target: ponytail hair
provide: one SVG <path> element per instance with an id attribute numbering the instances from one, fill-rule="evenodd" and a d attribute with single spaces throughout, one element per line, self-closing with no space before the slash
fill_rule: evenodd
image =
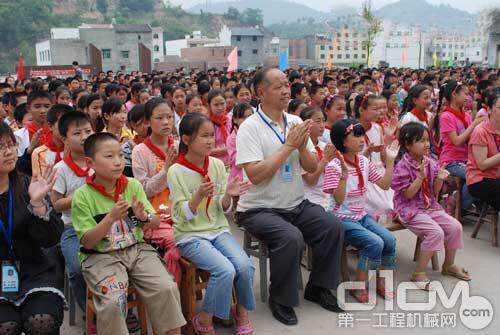
<path id="1" fill-rule="evenodd" d="M 418 98 L 424 91 L 430 89 L 425 85 L 419 84 L 414 86 L 409 90 L 408 94 L 403 103 L 402 110 L 400 115 L 400 119 L 405 114 L 415 108 L 415 104 L 412 100 Z"/>
<path id="2" fill-rule="evenodd" d="M 380 96 L 375 94 L 360 94 L 355 97 L 354 106 L 354 108 L 355 116 L 358 120 L 360 116 L 360 110 L 362 109 L 366 110 L 366 108 L 370 105 L 373 100 L 377 100 L 380 99 Z"/>
<path id="3" fill-rule="evenodd" d="M 120 112 L 123 106 L 123 104 L 119 98 L 115 97 L 111 97 L 105 101 L 102 107 L 102 115 L 96 121 L 96 132 L 101 132 L 107 124 L 107 122 L 104 117 L 104 115 L 110 115 L 115 114 Z"/>

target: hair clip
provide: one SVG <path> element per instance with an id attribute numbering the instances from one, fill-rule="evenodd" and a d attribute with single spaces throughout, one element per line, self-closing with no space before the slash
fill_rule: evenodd
<path id="1" fill-rule="evenodd" d="M 345 135 L 347 135 L 351 132 L 353 131 L 355 126 L 362 125 L 359 123 L 353 123 L 355 124 L 351 124 L 346 128 Z"/>

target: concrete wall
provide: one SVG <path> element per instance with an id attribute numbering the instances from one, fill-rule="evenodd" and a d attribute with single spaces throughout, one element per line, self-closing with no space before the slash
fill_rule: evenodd
<path id="1" fill-rule="evenodd" d="M 253 36 L 231 35 L 231 47 L 238 47 L 238 53 L 241 52 L 241 56 L 238 57 L 238 68 L 245 69 L 258 66 L 262 64 L 264 57 L 264 45 L 263 36 L 256 36 L 255 42 Z M 237 36 L 241 37 L 240 41 L 237 40 Z M 256 53 L 253 53 L 255 49 Z"/>
<path id="2" fill-rule="evenodd" d="M 51 54 L 50 45 L 50 40 L 47 40 L 42 42 L 36 43 L 35 47 L 36 55 L 36 64 L 39 66 L 47 66 L 52 64 L 51 61 L 51 57 L 50 52 Z"/>
<path id="3" fill-rule="evenodd" d="M 165 44 L 165 55 L 168 56 L 181 56 L 181 49 L 186 48 L 188 47 L 186 39 L 179 39 L 181 40 L 176 40 L 166 41 Z"/>
<path id="4" fill-rule="evenodd" d="M 232 47 L 198 47 L 196 48 L 185 48 L 181 49 L 181 59 L 187 61 L 202 61 L 227 62 L 227 58 L 231 51 L 232 51 Z"/>
<path id="5" fill-rule="evenodd" d="M 52 65 L 71 65 L 73 61 L 76 61 L 80 64 L 88 64 L 88 52 L 86 48 L 87 44 L 83 40 L 65 39 L 57 39 L 55 40 L 50 40 L 51 55 L 51 59 Z"/>
<path id="6" fill-rule="evenodd" d="M 79 39 L 79 29 L 77 28 L 51 28 L 50 31 L 50 38 L 53 39 Z"/>
<path id="7" fill-rule="evenodd" d="M 499 51 L 500 45 L 500 34 L 498 34 L 490 33 L 487 46 L 487 58 L 488 66 L 490 67 L 499 68 L 500 66 L 500 49 Z"/>

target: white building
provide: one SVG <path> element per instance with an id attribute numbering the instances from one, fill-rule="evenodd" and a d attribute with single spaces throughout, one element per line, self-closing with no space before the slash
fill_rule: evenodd
<path id="1" fill-rule="evenodd" d="M 407 27 L 396 24 L 389 21 L 382 21 L 383 29 L 376 38 L 374 48 L 371 57 L 371 66 L 376 66 L 379 62 L 383 61 L 388 63 L 390 67 L 424 68 L 431 65 L 432 60 L 428 52 L 428 47 L 430 43 L 430 35 L 418 26 L 411 26 Z"/>
<path id="2" fill-rule="evenodd" d="M 153 48 L 152 52 L 153 56 L 153 62 L 156 63 L 163 62 L 164 60 L 164 52 L 163 47 L 164 49 L 163 29 L 160 27 L 154 27 L 152 28 L 153 36 Z"/>
<path id="3" fill-rule="evenodd" d="M 165 41 L 165 54 L 168 56 L 181 56 L 181 49 L 185 48 L 189 48 L 215 46 L 220 46 L 220 39 L 216 38 L 210 38 L 204 35 L 202 35 L 201 31 L 193 31 L 193 34 L 185 35 L 184 39 Z"/>

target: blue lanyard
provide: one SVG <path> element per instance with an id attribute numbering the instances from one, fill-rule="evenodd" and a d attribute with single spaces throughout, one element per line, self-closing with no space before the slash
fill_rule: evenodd
<path id="1" fill-rule="evenodd" d="M 273 131 L 282 144 L 285 144 L 286 140 L 287 120 L 285 114 L 283 114 L 284 124 L 284 130 L 283 139 L 281 136 L 276 130 L 266 119 L 261 113 L 259 109 L 261 108 L 257 108 L 257 113 L 265 124 Z"/>
<path id="2" fill-rule="evenodd" d="M 9 256 L 13 256 L 12 230 L 13 228 L 13 194 L 12 187 L 9 187 L 9 201 L 8 222 L 8 227 L 6 228 L 4 223 L 2 219 L 0 219 L 0 226 L 5 237 L 9 251 Z"/>

